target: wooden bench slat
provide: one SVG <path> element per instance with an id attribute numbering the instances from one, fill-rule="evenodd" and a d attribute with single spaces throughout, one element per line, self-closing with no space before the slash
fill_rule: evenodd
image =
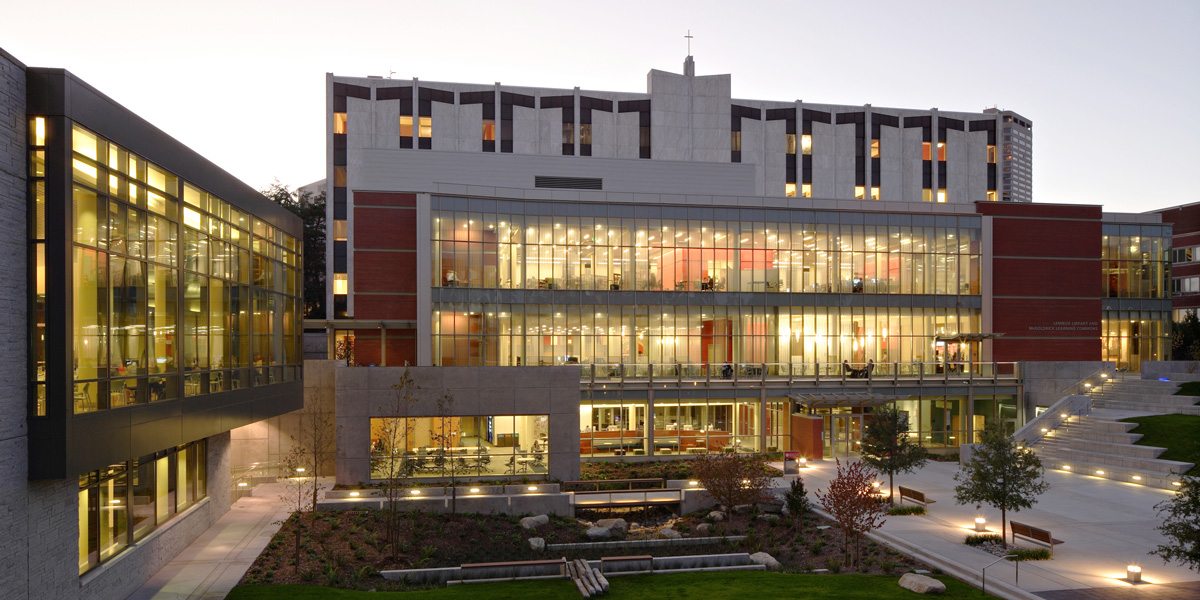
<path id="1" fill-rule="evenodd" d="M 459 567 L 463 569 L 472 568 L 488 568 L 514 566 L 531 566 L 560 565 L 566 563 L 565 557 L 559 559 L 555 559 L 528 561 L 497 562 L 493 563 L 483 563 L 463 564 Z"/>
<path id="2" fill-rule="evenodd" d="M 648 560 L 652 560 L 652 555 L 630 555 L 628 556 L 617 556 L 601 557 L 601 562 L 629 561 Z"/>

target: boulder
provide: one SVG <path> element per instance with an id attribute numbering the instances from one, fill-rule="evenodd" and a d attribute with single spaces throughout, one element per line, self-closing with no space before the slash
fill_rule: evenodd
<path id="1" fill-rule="evenodd" d="M 715 522 L 719 522 L 726 519 L 726 513 L 719 511 L 711 511 L 707 516 L 707 518 Z"/>
<path id="2" fill-rule="evenodd" d="M 907 573 L 900 578 L 899 585 L 906 589 L 922 594 L 944 593 L 946 588 L 942 582 L 927 576 L 913 573 Z"/>
<path id="3" fill-rule="evenodd" d="M 757 552 L 749 556 L 750 561 L 756 564 L 765 565 L 769 571 L 780 568 L 780 563 L 768 553 L 764 552 Z"/>
<path id="4" fill-rule="evenodd" d="M 733 507 L 732 512 L 736 514 L 743 514 L 751 512 L 754 506 L 755 505 L 749 504 L 745 504 L 741 505 L 737 505 Z"/>
<path id="5" fill-rule="evenodd" d="M 549 517 L 546 515 L 538 515 L 521 518 L 520 522 L 521 526 L 525 529 L 534 529 L 542 525 L 545 525 L 549 523 Z"/>
<path id="6" fill-rule="evenodd" d="M 680 533 L 674 529 L 670 528 L 664 528 L 659 531 L 658 536 L 665 539 L 679 539 L 682 537 Z"/>
<path id="7" fill-rule="evenodd" d="M 595 526 L 589 528 L 586 533 L 588 538 L 594 540 L 601 540 L 610 538 L 611 532 L 609 528 Z"/>
<path id="8" fill-rule="evenodd" d="M 701 523 L 696 526 L 695 532 L 696 530 L 697 535 L 703 536 L 707 536 L 710 532 L 711 526 L 709 523 Z"/>
<path id="9" fill-rule="evenodd" d="M 780 514 L 784 507 L 782 503 L 772 502 L 763 502 L 758 504 L 759 510 L 764 513 Z"/>
<path id="10" fill-rule="evenodd" d="M 780 520 L 780 516 L 776 514 L 762 514 L 757 517 L 757 520 L 761 520 L 771 522 L 777 522 Z"/>
<path id="11" fill-rule="evenodd" d="M 628 531 L 629 528 L 625 520 L 620 518 L 616 518 L 614 519 L 601 519 L 596 522 L 596 526 L 608 528 L 612 530 L 623 534 Z"/>
<path id="12" fill-rule="evenodd" d="M 540 552 L 544 550 L 546 545 L 544 539 L 539 537 L 535 537 L 528 540 L 530 546 L 532 550 Z"/>

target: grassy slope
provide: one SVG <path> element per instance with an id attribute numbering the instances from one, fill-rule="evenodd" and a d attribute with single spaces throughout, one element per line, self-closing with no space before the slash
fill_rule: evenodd
<path id="1" fill-rule="evenodd" d="M 1175 395 L 1196 396 L 1200 396 L 1200 381 L 1184 382 Z"/>
<path id="2" fill-rule="evenodd" d="M 1197 465 L 1187 472 L 1188 475 L 1200 476 L 1200 416 L 1169 414 L 1124 419 L 1123 421 L 1139 424 L 1132 432 L 1144 435 L 1136 444 L 1141 445 L 1168 448 L 1159 458 L 1193 463 Z"/>
<path id="3" fill-rule="evenodd" d="M 897 586 L 897 576 L 845 575 L 804 575 L 757 572 L 724 572 L 616 577 L 612 579 L 610 593 L 604 597 L 609 600 L 710 600 L 718 598 L 753 598 L 760 600 L 807 598 L 816 600 L 854 598 L 887 600 L 914 598 L 913 593 Z M 226 600 L 446 600 L 487 598 L 491 600 L 546 600 L 579 597 L 571 582 L 563 580 L 463 585 L 424 591 L 400 592 L 358 592 L 314 586 L 240 586 L 233 589 Z M 982 597 L 977 589 L 947 576 L 937 576 L 947 587 L 947 592 L 939 597 L 954 599 L 974 599 Z"/>

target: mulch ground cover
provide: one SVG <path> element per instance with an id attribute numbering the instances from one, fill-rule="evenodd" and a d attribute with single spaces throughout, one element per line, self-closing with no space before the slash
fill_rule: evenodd
<path id="1" fill-rule="evenodd" d="M 245 575 L 242 584 L 303 584 L 355 589 L 399 590 L 411 587 L 384 579 L 377 573 L 384 570 L 457 566 L 464 563 L 534 560 L 555 557 L 598 559 L 602 556 L 629 552 L 536 552 L 529 547 L 528 538 L 541 537 L 549 544 L 588 541 L 584 518 L 621 517 L 630 522 L 647 523 L 650 527 L 632 528 L 627 538 L 653 537 L 656 524 L 669 523 L 685 537 L 698 537 L 696 527 L 709 522 L 709 536 L 748 536 L 743 541 L 719 541 L 706 545 L 656 548 L 650 553 L 656 556 L 767 551 L 779 561 L 785 571 L 802 572 L 828 568 L 831 572 L 900 573 L 925 566 L 871 542 L 862 543 L 863 558 L 858 567 L 848 568 L 843 561 L 843 533 L 829 522 L 811 513 L 797 520 L 783 515 L 778 520 L 760 519 L 755 512 L 732 514 L 719 523 L 705 518 L 708 511 L 680 517 L 665 512 L 581 515 L 581 519 L 551 516 L 549 523 L 534 530 L 523 530 L 518 516 L 503 515 L 402 513 L 399 538 L 395 548 L 389 543 L 385 529 L 386 510 L 333 510 L 295 514 L 287 520 Z"/>

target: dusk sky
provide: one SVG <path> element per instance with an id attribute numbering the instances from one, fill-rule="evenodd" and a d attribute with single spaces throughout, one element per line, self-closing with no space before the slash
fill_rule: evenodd
<path id="1" fill-rule="evenodd" d="M 1200 200 L 1193 180 L 1200 129 L 1200 2 L 999 1 L 817 2 L 555 2 L 247 1 L 94 3 L 50 1 L 11 3 L 2 10 L 6 25 L 0 46 L 30 66 L 65 68 L 255 188 L 261 189 L 276 179 L 295 187 L 324 177 L 324 73 L 348 76 L 390 75 L 395 78 L 644 92 L 650 68 L 681 72 L 689 28 L 698 74 L 732 73 L 733 97 L 976 112 L 993 106 L 1016 111 L 1034 121 L 1034 202 L 1102 204 L 1109 212 L 1138 212 Z M 48 27 L 46 14 L 63 16 Z"/>

